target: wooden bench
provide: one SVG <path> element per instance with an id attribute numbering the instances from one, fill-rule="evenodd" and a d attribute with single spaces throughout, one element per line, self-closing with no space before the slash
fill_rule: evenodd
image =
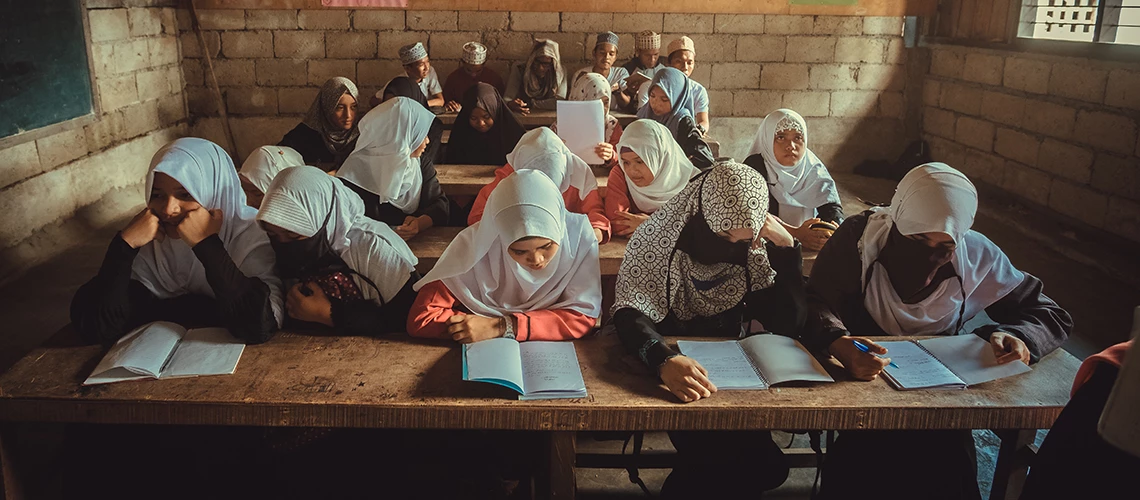
<path id="1" fill-rule="evenodd" d="M 448 196 L 477 196 L 480 190 L 494 180 L 494 172 L 501 166 L 487 165 L 437 164 L 436 168 L 438 179 L 443 190 Z M 599 195 L 604 198 L 608 184 L 609 168 L 597 167 L 594 172 L 597 179 Z"/>
<path id="2" fill-rule="evenodd" d="M 417 269 L 423 275 L 433 267 L 446 248 L 463 228 L 455 227 L 433 227 L 408 241 L 408 245 L 419 260 Z M 615 238 L 599 247 L 599 256 L 602 276 L 616 276 L 625 253 L 627 241 L 625 238 Z"/>

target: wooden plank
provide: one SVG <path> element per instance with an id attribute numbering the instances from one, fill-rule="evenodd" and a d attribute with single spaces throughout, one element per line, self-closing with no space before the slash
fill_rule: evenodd
<path id="1" fill-rule="evenodd" d="M 574 400 L 518 401 L 512 391 L 492 384 L 460 382 L 461 352 L 453 341 L 412 339 L 402 335 L 376 338 L 281 333 L 268 343 L 248 346 L 234 375 L 130 382 L 88 387 L 79 386 L 104 354 L 100 346 L 65 345 L 37 348 L 0 377 L 0 421 L 358 427 L 365 428 L 448 428 L 556 431 L 605 430 L 882 429 L 1048 429 L 1065 404 L 1079 361 L 1061 349 L 1043 358 L 1031 372 L 958 391 L 896 391 L 880 379 L 869 382 L 851 381 L 831 359 L 824 362 L 838 381 L 832 384 L 780 387 L 765 391 L 721 391 L 711 398 L 680 405 L 634 356 L 626 354 L 614 335 L 594 336 L 574 341 L 590 397 Z"/>
<path id="2" fill-rule="evenodd" d="M 16 463 L 13 451 L 16 435 L 15 424 L 5 423 L 0 425 L 0 499 L 7 500 L 21 500 L 26 498 L 20 476 L 20 471 Z"/>
<path id="3" fill-rule="evenodd" d="M 443 190 L 448 196 L 476 196 L 483 187 L 493 182 L 495 176 L 494 172 L 501 166 L 484 165 L 436 164 L 436 168 L 438 179 Z M 604 198 L 607 190 L 609 170 L 602 168 L 595 168 L 594 172 L 597 180 L 599 195 Z"/>
<path id="4" fill-rule="evenodd" d="M 540 476 L 541 487 L 537 489 L 541 498 L 545 492 L 548 499 L 555 500 L 574 500 L 576 491 L 575 465 L 576 451 L 576 431 L 554 431 L 548 433 L 544 456 L 545 469 Z"/>
<path id="5" fill-rule="evenodd" d="M 516 113 L 515 115 L 523 126 L 529 128 L 533 128 L 552 125 L 556 120 L 556 112 L 549 110 L 543 110 L 539 111 L 534 111 L 526 115 Z M 627 113 L 615 112 L 610 113 L 621 123 L 623 127 L 636 119 L 636 115 Z M 458 113 L 443 113 L 435 116 L 449 129 L 454 123 Z"/>
<path id="6" fill-rule="evenodd" d="M 979 0 L 958 0 L 961 5 L 961 9 L 958 20 L 957 29 L 954 37 L 966 39 L 971 38 L 973 31 L 974 18 Z"/>
<path id="7" fill-rule="evenodd" d="M 407 242 L 409 246 L 420 261 L 416 268 L 423 274 L 430 270 L 436 263 L 448 245 L 463 228 L 455 227 L 433 227 Z M 608 242 L 599 246 L 599 258 L 602 276 L 616 276 L 625 253 L 628 240 L 620 237 L 615 237 Z"/>
<path id="8" fill-rule="evenodd" d="M 408 0 L 408 10 L 454 10 L 569 12 L 720 13 L 877 16 L 930 15 L 936 11 L 939 0 L 859 0 L 857 5 L 792 5 L 786 0 L 706 0 L 696 3 L 677 2 L 673 0 L 634 0 L 626 2 L 614 2 L 607 0 L 549 0 L 541 2 L 530 0 Z M 201 0 L 198 7 L 214 9 L 324 9 L 320 0 Z"/>

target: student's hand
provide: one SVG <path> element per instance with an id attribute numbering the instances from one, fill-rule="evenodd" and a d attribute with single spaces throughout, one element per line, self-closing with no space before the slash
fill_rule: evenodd
<path id="1" fill-rule="evenodd" d="M 176 228 L 181 239 L 186 242 L 189 246 L 194 247 L 203 240 L 212 235 L 218 234 L 221 228 L 223 217 L 221 209 L 208 210 L 203 207 L 191 211 L 186 215 Z"/>
<path id="2" fill-rule="evenodd" d="M 991 334 L 989 341 L 999 364 L 1011 362 L 1019 359 L 1023 362 L 1028 365 L 1031 358 L 1030 352 L 1024 341 L 1013 335 L 1002 331 L 996 331 Z"/>
<path id="3" fill-rule="evenodd" d="M 616 226 L 621 227 L 615 234 L 626 237 L 631 236 L 640 225 L 649 219 L 649 216 L 644 214 L 634 214 L 627 211 L 617 211 L 618 220 L 613 221 Z"/>
<path id="4" fill-rule="evenodd" d="M 794 237 L 800 241 L 804 249 L 810 251 L 819 251 L 831 236 L 831 232 L 829 231 L 811 229 L 811 225 L 822 222 L 822 219 L 816 218 L 807 219 L 800 227 L 790 230 Z"/>
<path id="5" fill-rule="evenodd" d="M 503 336 L 501 326 L 501 318 L 494 318 L 471 314 L 455 314 L 448 319 L 447 333 L 455 341 L 466 344 Z"/>
<path id="6" fill-rule="evenodd" d="M 461 111 L 462 107 L 458 102 L 454 101 L 448 101 L 444 106 L 445 112 L 450 113 L 457 113 Z"/>
<path id="7" fill-rule="evenodd" d="M 615 153 L 613 145 L 606 142 L 600 142 L 595 148 L 595 152 L 604 163 L 609 161 L 613 158 Z"/>
<path id="8" fill-rule="evenodd" d="M 331 303 L 321 288 L 314 283 L 296 283 L 290 289 L 286 298 L 286 309 L 289 316 L 302 321 L 320 323 L 330 327 L 334 326 L 331 315 Z"/>
<path id="9" fill-rule="evenodd" d="M 878 375 L 890 362 L 890 358 L 880 358 L 870 353 L 882 355 L 887 353 L 886 349 L 866 338 L 845 336 L 833 341 L 828 348 L 829 353 L 839 360 L 840 362 L 854 378 L 862 380 L 874 380 Z M 856 339 L 870 349 L 871 353 L 862 352 L 853 344 Z"/>
<path id="10" fill-rule="evenodd" d="M 600 244 L 602 243 L 604 239 L 604 235 L 601 229 L 595 228 L 593 228 L 594 234 L 596 238 L 598 243 Z"/>
<path id="11" fill-rule="evenodd" d="M 686 403 L 709 397 L 717 390 L 716 386 L 708 379 L 707 372 L 696 360 L 683 355 L 679 355 L 668 359 L 660 368 L 660 377 L 668 389 L 672 393 L 682 401 Z"/>
<path id="12" fill-rule="evenodd" d="M 752 247 L 755 248 L 762 244 L 760 237 L 766 239 L 776 245 L 782 247 L 790 247 L 794 246 L 795 240 L 779 219 L 771 214 L 767 214 L 766 219 L 760 231 L 757 239 L 753 242 Z"/>
<path id="13" fill-rule="evenodd" d="M 393 229 L 400 237 L 406 241 L 417 235 L 421 230 L 421 222 L 419 217 L 411 216 L 407 216 L 403 224 L 402 225 L 393 227 Z"/>
<path id="14" fill-rule="evenodd" d="M 160 233 L 160 222 L 158 217 L 147 207 L 140 211 L 120 233 L 123 240 L 132 248 L 137 249 L 149 243 L 158 237 Z"/>
<path id="15" fill-rule="evenodd" d="M 523 115 L 527 115 L 531 112 L 528 106 L 523 100 L 517 98 L 507 103 L 508 107 L 513 111 Z"/>

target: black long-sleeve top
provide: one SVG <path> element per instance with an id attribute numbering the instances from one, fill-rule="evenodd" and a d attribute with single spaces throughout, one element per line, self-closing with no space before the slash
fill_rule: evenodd
<path id="1" fill-rule="evenodd" d="M 844 214 L 841 204 L 840 203 L 826 203 L 816 208 L 816 217 L 828 222 L 832 222 L 838 225 L 842 223 Z M 760 173 L 770 185 L 772 181 L 768 177 L 768 172 L 761 154 L 757 153 L 749 156 L 744 163 Z M 769 211 L 772 215 L 779 216 L 779 202 L 774 198 L 769 196 Z"/>
<path id="2" fill-rule="evenodd" d="M 301 154 L 306 164 L 321 168 L 326 171 L 337 170 L 355 147 L 355 142 L 346 146 L 343 152 L 339 154 L 335 154 L 329 150 L 319 132 L 301 122 L 293 129 L 288 132 L 277 145 L 289 147 Z"/>
<path id="3" fill-rule="evenodd" d="M 429 131 L 429 144 L 420 157 L 420 166 L 423 179 L 418 209 L 409 215 L 390 203 L 380 201 L 380 197 L 344 179 L 340 180 L 361 197 L 365 206 L 365 216 L 389 225 L 402 225 L 406 217 L 426 215 L 431 218 L 434 226 L 442 226 L 447 225 L 450 209 L 449 202 L 440 185 L 434 163 L 440 151 L 443 126 L 441 121 L 436 117 Z"/>
<path id="4" fill-rule="evenodd" d="M 207 281 L 214 293 L 214 299 L 197 293 L 166 299 L 157 297 L 139 281 L 131 279 L 131 269 L 138 252 L 123 240 L 120 233 L 113 238 L 97 275 L 79 289 L 72 300 L 70 314 L 72 323 L 85 340 L 110 345 L 131 330 L 146 323 L 161 320 L 197 326 L 224 326 L 235 336 L 250 344 L 262 343 L 271 338 L 278 328 L 271 302 L 271 291 L 268 285 L 257 277 L 246 277 L 234 263 L 217 234 L 210 236 L 192 248 L 204 268 Z"/>
<path id="5" fill-rule="evenodd" d="M 697 126 L 693 118 L 689 116 L 683 116 L 679 122 L 677 132 L 674 137 L 682 150 L 691 161 L 696 168 L 704 170 L 714 165 L 715 159 L 708 145 L 704 140 L 702 132 Z"/>
<path id="6" fill-rule="evenodd" d="M 864 296 L 861 284 L 862 264 L 858 244 L 866 227 L 868 211 L 846 220 L 817 255 L 808 284 L 808 315 L 803 342 L 808 349 L 822 353 L 835 340 L 851 332 L 857 335 L 876 336 L 888 335 L 874 320 L 864 306 Z M 987 340 L 993 332 L 1000 330 L 1011 334 L 1024 341 L 1031 353 L 1031 360 L 1035 362 L 1060 346 L 1072 330 L 1072 317 L 1043 293 L 1042 281 L 1025 272 L 1025 280 L 1007 295 L 985 309 L 986 314 L 998 324 L 979 327 L 973 333 Z"/>
<path id="7" fill-rule="evenodd" d="M 737 306 L 711 317 L 698 316 L 688 320 L 679 320 L 671 310 L 663 322 L 655 323 L 641 311 L 628 307 L 617 310 L 612 317 L 618 336 L 627 352 L 638 356 L 651 368 L 659 367 L 668 357 L 679 354 L 665 344 L 664 336 L 717 336 L 738 337 L 741 331 L 741 321 L 747 322 L 754 319 L 762 323 L 766 330 L 797 338 L 803 327 L 806 314 L 806 300 L 803 277 L 801 249 L 798 241 L 794 247 L 778 247 L 770 243 L 766 244 L 769 260 L 776 273 L 775 285 L 765 289 L 748 292 Z"/>
<path id="8" fill-rule="evenodd" d="M 347 301 L 331 299 L 332 308 L 331 312 L 334 328 L 338 334 L 356 336 L 372 336 L 391 333 L 404 332 L 408 315 L 418 293 L 411 287 L 421 278 L 417 272 L 413 271 L 400 291 L 390 300 L 383 304 L 373 300 L 353 300 Z"/>

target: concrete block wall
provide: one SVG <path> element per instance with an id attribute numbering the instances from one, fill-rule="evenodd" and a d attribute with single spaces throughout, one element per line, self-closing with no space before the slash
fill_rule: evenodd
<path id="1" fill-rule="evenodd" d="M 1134 241 L 1140 241 L 1140 63 L 1111 62 L 945 45 L 930 46 L 930 67 L 922 88 L 922 134 L 930 143 L 935 157 L 965 171 L 972 179 L 995 186 L 1036 205 Z"/>
<path id="2" fill-rule="evenodd" d="M 174 2 L 167 0 L 131 0 L 127 8 L 122 0 L 94 0 L 87 2 L 98 114 L 93 123 L 0 150 L 0 211 L 6 215 L 0 219 L 0 283 L 60 253 L 90 230 L 126 215 L 145 201 L 141 191 L 143 179 L 153 153 L 161 146 L 188 131 Z"/>
<path id="3" fill-rule="evenodd" d="M 693 77 L 709 89 L 714 132 L 725 154 L 743 159 L 753 135 L 725 129 L 736 119 L 761 117 L 779 107 L 792 107 L 808 118 L 813 148 L 834 169 L 845 170 L 867 157 L 894 157 L 905 142 L 907 50 L 902 46 L 902 18 L 884 17 L 688 14 L 632 14 L 547 12 L 338 10 L 201 10 L 200 17 L 206 41 L 228 108 L 241 157 L 261 145 L 275 143 L 304 115 L 321 84 L 331 76 L 351 77 L 368 97 L 392 77 L 403 73 L 396 53 L 401 45 L 424 41 L 442 82 L 458 65 L 462 44 L 477 39 L 490 48 L 488 65 L 507 79 L 510 65 L 527 57 L 533 36 L 558 40 L 563 64 L 569 73 L 589 64 L 596 32 L 610 30 L 620 34 L 619 65 L 634 54 L 633 34 L 646 28 L 662 33 L 663 44 L 683 34 L 694 38 L 698 59 Z M 200 43 L 192 31 L 188 12 L 180 11 L 178 22 L 193 133 L 218 140 L 222 138 L 216 107 L 208 87 Z M 757 120 L 739 120 L 747 125 Z"/>

